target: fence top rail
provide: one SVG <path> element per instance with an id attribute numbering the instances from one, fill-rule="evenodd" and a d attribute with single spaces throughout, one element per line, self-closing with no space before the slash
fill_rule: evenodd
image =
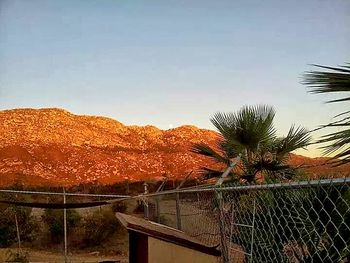
<path id="1" fill-rule="evenodd" d="M 75 196 L 96 197 L 100 197 L 120 199 L 125 200 L 129 199 L 146 197 L 159 196 L 168 194 L 183 193 L 209 192 L 238 191 L 244 191 L 251 190 L 249 191 L 269 189 L 296 188 L 306 188 L 312 186 L 324 186 L 331 185 L 350 184 L 350 176 L 345 178 L 324 179 L 290 182 L 285 183 L 263 184 L 250 185 L 234 186 L 216 186 L 214 185 L 210 186 L 206 185 L 204 186 L 198 185 L 198 187 L 193 187 L 178 189 L 171 190 L 152 193 L 145 195 L 141 194 L 136 196 L 123 195 L 105 194 L 95 194 L 73 193 L 54 192 L 32 191 L 14 190 L 4 189 L 0 189 L 0 193 L 25 194 L 52 195 L 58 195 Z"/>
<path id="2" fill-rule="evenodd" d="M 211 192 L 220 191 L 218 192 L 227 191 L 244 191 L 248 190 L 252 191 L 255 190 L 272 189 L 293 188 L 297 189 L 298 188 L 306 188 L 312 186 L 324 186 L 331 185 L 350 184 L 350 176 L 345 178 L 325 179 L 321 179 L 304 181 L 288 182 L 284 183 L 262 184 L 251 185 L 233 186 L 220 186 L 202 187 L 186 189 L 186 188 L 175 190 L 164 191 L 156 193 L 146 194 L 147 197 L 163 195 L 177 193 L 184 193 L 207 192 Z"/>
<path id="3" fill-rule="evenodd" d="M 116 198 L 129 198 L 132 196 L 124 195 L 104 194 L 94 194 L 76 193 L 72 193 L 54 192 L 34 191 L 13 190 L 5 189 L 0 189 L 0 193 L 4 193 L 21 194 L 28 194 L 47 195 L 58 195 L 63 196 L 61 195 L 72 196 L 76 196 L 95 197 Z"/>

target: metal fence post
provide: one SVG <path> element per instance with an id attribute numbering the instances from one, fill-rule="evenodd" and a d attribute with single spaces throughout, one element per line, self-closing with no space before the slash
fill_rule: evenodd
<path id="1" fill-rule="evenodd" d="M 160 210 L 159 197 L 157 196 L 155 197 L 156 213 L 156 217 L 157 223 L 160 223 L 161 219 L 160 221 Z"/>
<path id="2" fill-rule="evenodd" d="M 68 261 L 67 254 L 67 217 L 66 210 L 68 209 L 64 208 L 63 213 L 64 211 L 64 255 L 65 263 L 69 262 Z M 66 203 L 66 199 L 65 188 L 63 188 L 63 201 L 65 205 Z"/>
<path id="3" fill-rule="evenodd" d="M 180 206 L 179 202 L 180 204 L 180 197 L 178 191 L 176 194 L 176 218 L 177 228 L 178 230 L 182 230 L 181 215 Z"/>
<path id="4" fill-rule="evenodd" d="M 143 200 L 144 208 L 144 215 L 145 219 L 149 219 L 149 207 L 147 197 L 144 196 Z M 146 182 L 142 185 L 144 185 L 144 195 L 147 195 L 148 193 L 148 185 Z"/>
<path id="5" fill-rule="evenodd" d="M 220 192 L 217 192 L 217 196 L 219 209 L 219 226 L 220 236 L 221 246 L 222 258 L 224 263 L 228 263 L 229 261 L 227 244 L 226 240 L 225 227 L 224 208 L 223 203 L 223 198 L 221 190 Z"/>
<path id="6" fill-rule="evenodd" d="M 16 230 L 17 234 L 18 248 L 19 252 L 21 252 L 21 241 L 20 237 L 19 226 L 17 216 L 17 211 L 15 211 L 15 218 Z"/>
<path id="7" fill-rule="evenodd" d="M 252 227 L 251 232 L 252 230 L 251 237 L 251 248 L 250 252 L 251 256 L 251 262 L 253 262 L 253 258 L 254 254 L 253 252 L 254 246 L 254 234 L 255 220 L 256 204 L 256 198 L 254 198 L 253 207 L 253 216 Z"/>
<path id="8" fill-rule="evenodd" d="M 226 241 L 225 224 L 224 210 L 223 201 L 222 191 L 218 192 L 216 190 L 216 196 L 218 201 L 219 213 L 219 226 L 220 234 L 221 246 L 222 258 L 224 263 L 229 262 L 227 243 Z M 240 161 L 241 157 L 241 154 L 240 154 L 232 160 L 230 160 L 230 164 L 229 165 L 217 181 L 215 185 L 217 187 L 221 187 L 221 186 L 226 178 L 228 177 L 231 172 Z"/>
<path id="9" fill-rule="evenodd" d="M 181 214 L 180 205 L 180 196 L 179 192 L 176 192 L 176 218 L 177 228 L 178 230 L 182 230 Z M 185 177 L 176 188 L 176 190 L 179 190 L 185 183 L 193 172 L 192 170 L 191 172 L 186 175 Z"/>

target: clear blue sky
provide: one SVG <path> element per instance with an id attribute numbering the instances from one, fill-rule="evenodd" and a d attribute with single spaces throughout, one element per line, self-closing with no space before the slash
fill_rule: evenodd
<path id="1" fill-rule="evenodd" d="M 149 124 L 165 129 L 187 124 L 213 129 L 209 119 L 216 111 L 235 111 L 243 105 L 262 103 L 273 105 L 277 109 L 276 125 L 282 135 L 292 123 L 304 125 L 310 130 L 327 121 L 346 106 L 322 104 L 326 96 L 310 95 L 300 83 L 302 72 L 312 69 L 308 64 L 315 63 L 329 65 L 338 65 L 350 60 L 350 0 L 310 0 L 306 1 L 286 0 L 249 1 L 245 0 L 198 1 L 184 0 L 135 1 L 109 0 L 98 1 L 84 0 L 67 1 L 63 0 L 1 0 L 0 5 L 0 109 L 27 107 L 61 107 L 77 114 L 104 115 L 114 118 L 126 124 L 144 125 Z M 312 148 L 304 155 L 319 155 L 318 151 Z"/>

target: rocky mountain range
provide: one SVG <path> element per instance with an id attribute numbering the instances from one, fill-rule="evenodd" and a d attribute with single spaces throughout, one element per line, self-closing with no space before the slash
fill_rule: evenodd
<path id="1" fill-rule="evenodd" d="M 127 180 L 131 181 L 144 180 L 162 180 L 164 176 L 172 178 L 179 178 L 193 171 L 193 176 L 198 175 L 197 170 L 203 166 L 214 165 L 205 157 L 199 156 L 189 151 L 193 143 L 202 142 L 214 145 L 218 137 L 216 132 L 187 125 L 167 130 L 161 130 L 153 126 L 127 126 L 113 119 L 102 117 L 74 115 L 62 109 L 51 108 L 47 109 L 17 109 L 0 111 L 0 185 L 9 185 L 18 180 L 29 185 L 71 185 L 96 181 L 106 184 Z M 309 167 L 305 170 L 312 176 L 323 174 L 341 176 L 349 173 L 350 165 L 336 168 L 323 164 L 328 160 L 324 158 L 318 158 L 314 159 L 295 155 L 291 155 L 290 163 L 297 166 L 304 165 Z"/>

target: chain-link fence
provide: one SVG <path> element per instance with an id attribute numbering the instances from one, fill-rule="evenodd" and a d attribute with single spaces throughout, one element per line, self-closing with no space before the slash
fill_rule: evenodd
<path id="1" fill-rule="evenodd" d="M 222 253 L 222 262 L 350 262 L 350 178 L 345 179 L 323 180 L 275 184 L 228 187 L 218 187 L 198 189 L 186 189 L 148 195 L 146 199 L 147 208 L 145 214 L 152 220 L 181 230 L 189 235 L 210 246 L 218 246 Z"/>
<path id="2" fill-rule="evenodd" d="M 127 262 L 128 241 L 126 232 L 116 218 L 114 212 L 128 209 L 119 202 L 109 202 L 123 196 L 113 195 L 73 194 L 67 194 L 51 192 L 40 192 L 0 190 L 0 262 L 54 262 L 58 263 L 65 262 L 91 263 L 106 262 Z M 63 209 L 58 207 L 65 204 L 76 208 Z"/>
<path id="3" fill-rule="evenodd" d="M 151 220 L 183 231 L 206 245 L 218 248 L 222 253 L 221 262 L 350 262 L 350 178 L 340 179 L 229 187 L 225 186 L 215 187 L 206 186 L 167 191 L 126 198 L 123 202 L 116 200 L 102 207 L 66 209 L 67 237 L 67 254 L 64 245 L 64 209 L 30 208 L 5 204 L 0 204 L 0 246 L 7 249 L 0 249 L 0 260 L 15 258 L 18 251 L 26 251 L 31 262 L 99 262 L 110 258 L 127 262 L 127 254 L 117 254 L 127 252 L 127 233 L 121 233 L 113 227 L 118 224 L 112 211 L 124 212 L 135 215 L 142 213 Z M 55 205 L 64 203 L 63 194 L 8 192 L 1 192 L 1 200 L 29 203 L 36 205 L 41 204 Z M 113 198 L 107 195 L 87 196 L 71 195 L 66 194 L 66 204 L 87 204 Z"/>

